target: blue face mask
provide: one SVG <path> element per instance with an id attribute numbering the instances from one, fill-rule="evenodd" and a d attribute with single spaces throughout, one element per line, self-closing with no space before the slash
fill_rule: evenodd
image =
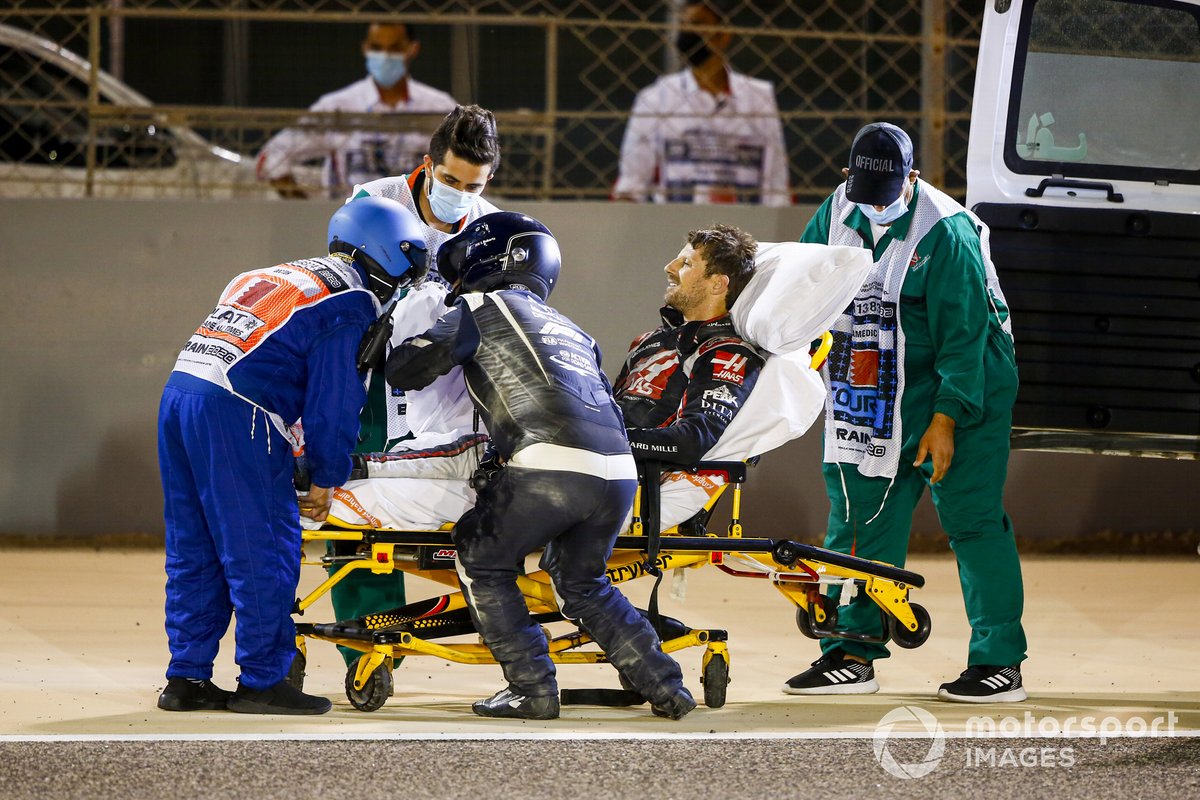
<path id="1" fill-rule="evenodd" d="M 379 86 L 390 89 L 406 76 L 406 59 L 401 55 L 394 55 L 378 51 L 371 51 L 366 54 L 366 69 L 369 74 Z"/>
<path id="2" fill-rule="evenodd" d="M 426 190 L 431 209 L 436 217 L 444 223 L 451 223 L 456 222 L 466 216 L 475 205 L 479 198 L 479 194 L 460 191 L 452 188 L 434 178 L 431 170 L 426 171 Z"/>
<path id="3" fill-rule="evenodd" d="M 909 208 L 903 190 L 899 197 L 882 211 L 877 211 L 874 206 L 860 203 L 856 204 L 861 212 L 877 225 L 889 225 L 905 214 Z"/>

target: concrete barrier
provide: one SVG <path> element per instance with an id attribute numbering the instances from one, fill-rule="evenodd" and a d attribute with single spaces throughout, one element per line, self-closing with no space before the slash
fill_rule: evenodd
<path id="1" fill-rule="evenodd" d="M 161 532 L 162 522 L 155 425 L 159 394 L 180 348 L 232 276 L 241 271 L 323 252 L 325 227 L 334 203 L 30 200 L 0 202 L 0 262 L 6 282 L 0 355 L 0 533 L 39 536 Z M 554 304 L 597 338 L 606 354 L 605 369 L 615 376 L 631 338 L 655 325 L 665 282 L 660 268 L 677 253 L 687 230 L 717 221 L 739 225 L 763 241 L 796 239 L 813 209 L 691 206 L 660 207 L 613 203 L 504 204 L 540 218 L 558 235 L 564 254 L 564 271 Z M 1183 531 L 1200 527 L 1200 463 L 1017 452 L 1012 460 L 1007 502 L 1018 531 L 1029 537 L 1084 538 L 1106 530 L 1122 532 Z M 820 473 L 820 430 L 767 456 L 753 475 L 746 517 L 752 533 L 819 540 L 829 510 Z M 939 530 L 927 499 L 918 514 L 916 531 Z"/>

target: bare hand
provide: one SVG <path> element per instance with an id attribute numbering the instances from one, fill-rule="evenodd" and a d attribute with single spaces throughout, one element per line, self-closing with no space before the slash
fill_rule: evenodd
<path id="1" fill-rule="evenodd" d="M 954 436 L 955 422 L 953 418 L 941 413 L 935 413 L 929 426 L 920 440 L 917 455 L 913 467 L 920 467 L 924 462 L 927 455 L 932 457 L 933 471 L 930 483 L 935 485 L 942 480 L 949 470 L 954 454 Z"/>
<path id="2" fill-rule="evenodd" d="M 300 513 L 304 516 L 314 521 L 324 521 L 327 517 L 331 508 L 332 498 L 332 489 L 312 485 L 307 495 L 303 495 L 298 498 Z"/>

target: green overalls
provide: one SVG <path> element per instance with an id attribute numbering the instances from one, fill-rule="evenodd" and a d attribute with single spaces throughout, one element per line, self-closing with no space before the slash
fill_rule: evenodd
<path id="1" fill-rule="evenodd" d="M 824 463 L 823 472 L 831 507 L 825 547 L 900 566 L 905 563 L 913 512 L 934 471 L 929 457 L 919 469 L 912 466 L 920 440 L 936 411 L 955 419 L 953 461 L 944 479 L 929 488 L 940 520 L 956 557 L 967 614 L 972 630 L 967 665 L 1016 665 L 1025 659 L 1026 641 L 1021 623 L 1023 586 L 1012 526 L 1002 503 L 1008 460 L 1012 410 L 1018 385 L 1013 341 L 1001 326 L 1009 314 L 1002 300 L 988 290 L 977 228 L 965 211 L 940 218 L 918 244 L 901 285 L 898 320 L 905 338 L 900 409 L 902 440 L 896 479 L 863 476 L 854 463 Z M 837 194 L 827 199 L 803 232 L 801 242 L 830 243 L 831 225 L 843 225 L 858 232 L 866 248 L 873 237 L 869 221 L 852 203 L 840 222 L 832 219 Z M 839 629 L 878 636 L 881 632 L 879 609 L 862 592 L 839 611 Z M 821 644 L 825 653 L 836 648 L 868 660 L 888 657 L 886 646 L 826 638 Z M 893 239 L 905 240 L 911 227 L 919 195 L 914 195 L 909 211 L 889 227 L 873 249 L 877 262 Z M 929 185 L 918 182 L 918 193 Z"/>
<path id="2" fill-rule="evenodd" d="M 365 569 L 353 571 L 331 589 L 330 596 L 337 621 L 355 619 L 367 614 L 404 606 L 406 599 L 403 574 L 399 571 L 384 575 L 374 574 Z M 368 388 L 368 398 L 360 415 L 359 443 L 354 452 L 373 453 L 387 451 L 387 431 L 386 404 L 390 390 L 385 381 L 381 370 L 375 370 Z M 358 544 L 329 541 L 326 550 L 332 554 L 339 553 L 349 546 L 351 553 Z M 338 646 L 348 666 L 360 656 L 361 652 Z M 335 564 L 327 569 L 331 575 L 341 566 Z"/>

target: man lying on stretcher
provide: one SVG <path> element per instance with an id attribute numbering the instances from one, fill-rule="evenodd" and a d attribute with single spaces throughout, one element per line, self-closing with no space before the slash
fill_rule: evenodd
<path id="1" fill-rule="evenodd" d="M 614 385 L 614 394 L 623 412 L 634 457 L 684 465 L 703 460 L 740 460 L 763 453 L 805 432 L 822 408 L 824 389 L 808 358 L 808 343 L 820 335 L 856 292 L 870 263 L 858 249 L 796 244 L 758 245 L 751 236 L 729 225 L 690 232 L 683 250 L 664 268 L 667 284 L 661 326 L 635 339 Z M 329 525 L 427 531 L 455 521 L 475 503 L 469 480 L 483 458 L 486 440 L 475 419 L 460 377 L 446 382 L 423 401 L 435 407 L 419 417 L 436 421 L 388 452 L 356 457 L 355 478 L 335 492 Z M 670 528 L 694 516 L 723 483 L 721 478 L 672 471 L 663 477 L 660 506 L 662 529 Z M 310 529 L 321 525 L 301 519 Z M 399 335 L 405 320 L 397 320 Z"/>

